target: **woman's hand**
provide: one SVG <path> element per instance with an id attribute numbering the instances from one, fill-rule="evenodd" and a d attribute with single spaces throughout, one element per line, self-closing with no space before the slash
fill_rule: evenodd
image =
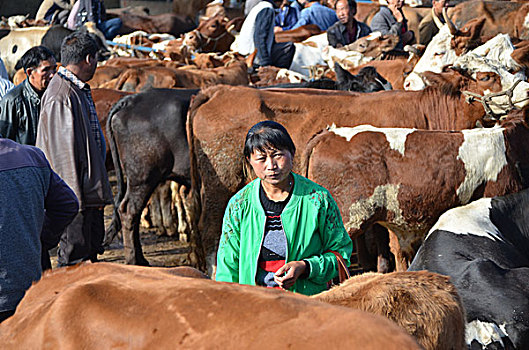
<path id="1" fill-rule="evenodd" d="M 274 277 L 274 281 L 283 289 L 288 289 L 292 287 L 301 274 L 302 275 L 306 268 L 306 265 L 304 261 L 291 261 L 279 268 Z"/>

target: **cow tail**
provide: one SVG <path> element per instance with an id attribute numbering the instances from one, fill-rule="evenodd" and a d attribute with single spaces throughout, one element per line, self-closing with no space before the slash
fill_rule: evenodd
<path id="1" fill-rule="evenodd" d="M 108 116 L 106 125 L 109 145 L 116 174 L 117 184 L 117 193 L 114 199 L 114 209 L 111 223 L 106 230 L 103 245 L 108 246 L 114 239 L 121 229 L 121 222 L 119 214 L 119 208 L 124 197 L 125 182 L 118 149 L 115 138 L 114 131 L 112 127 L 113 117 L 122 109 L 124 105 L 128 104 L 128 100 L 130 96 L 125 96 L 115 103 L 111 109 Z"/>
<path id="2" fill-rule="evenodd" d="M 308 178 L 309 178 L 309 170 L 310 162 L 314 147 L 320 142 L 322 138 L 321 136 L 328 133 L 327 129 L 323 129 L 313 135 L 309 140 L 302 154 L 300 162 L 300 174 Z"/>

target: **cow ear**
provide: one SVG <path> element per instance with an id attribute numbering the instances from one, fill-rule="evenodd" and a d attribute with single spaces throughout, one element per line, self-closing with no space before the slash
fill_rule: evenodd
<path id="1" fill-rule="evenodd" d="M 515 50 L 511 53 L 511 58 L 518 64 L 527 68 L 529 67 L 529 41 L 524 41 L 515 46 Z"/>
<path id="2" fill-rule="evenodd" d="M 486 20 L 485 16 L 481 18 L 475 20 L 477 21 L 470 27 L 470 34 L 471 40 L 475 40 L 479 39 L 480 36 Z"/>
<path id="3" fill-rule="evenodd" d="M 334 69 L 336 74 L 336 78 L 337 82 L 342 83 L 346 81 L 351 80 L 353 77 L 353 75 L 342 67 L 338 62 L 335 62 Z"/>

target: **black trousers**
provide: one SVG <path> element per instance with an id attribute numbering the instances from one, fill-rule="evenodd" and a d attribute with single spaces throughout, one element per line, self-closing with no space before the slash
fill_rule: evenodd
<path id="1" fill-rule="evenodd" d="M 289 69 L 293 59 L 295 51 L 295 47 L 292 42 L 288 42 L 278 43 L 274 42 L 271 49 L 272 65 L 276 67 Z"/>
<path id="2" fill-rule="evenodd" d="M 104 252 L 102 245 L 104 234 L 103 209 L 89 208 L 80 211 L 69 226 L 65 230 L 61 236 L 58 252 L 58 266 L 65 266 L 72 265 L 89 260 L 93 262 L 97 262 L 97 255 Z"/>

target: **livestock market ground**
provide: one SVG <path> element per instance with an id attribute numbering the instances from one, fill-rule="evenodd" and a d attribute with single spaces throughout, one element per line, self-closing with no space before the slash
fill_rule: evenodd
<path id="1" fill-rule="evenodd" d="M 140 234 L 142 247 L 145 257 L 149 262 L 151 266 L 164 267 L 170 267 L 188 265 L 186 260 L 189 249 L 188 243 L 179 241 L 176 237 L 160 236 L 156 235 L 156 229 L 145 229 L 140 227 Z M 104 254 L 98 256 L 101 261 L 125 264 L 123 247 L 121 238 L 116 238 L 109 247 L 107 247 Z M 112 217 L 113 206 L 109 205 L 105 207 L 104 213 L 105 227 L 110 224 Z M 53 267 L 56 267 L 56 248 L 50 252 Z M 115 190 L 115 176 L 110 176 L 110 180 L 113 190 Z"/>

